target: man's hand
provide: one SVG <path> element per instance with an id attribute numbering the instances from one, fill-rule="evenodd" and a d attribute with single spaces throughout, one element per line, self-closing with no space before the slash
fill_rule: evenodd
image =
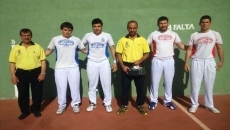
<path id="1" fill-rule="evenodd" d="M 130 72 L 130 68 L 126 66 L 122 66 L 122 69 L 127 75 L 129 70 Z"/>
<path id="2" fill-rule="evenodd" d="M 184 70 L 187 72 L 189 72 L 190 69 L 188 64 L 185 64 L 184 66 Z"/>
<path id="3" fill-rule="evenodd" d="M 139 61 L 141 60 L 138 60 L 134 62 L 134 65 L 139 66 L 141 62 Z"/>
<path id="4" fill-rule="evenodd" d="M 11 82 L 16 85 L 17 85 L 17 82 L 19 82 L 18 78 L 14 75 L 12 76 L 11 77 Z"/>
<path id="5" fill-rule="evenodd" d="M 114 63 L 111 68 L 112 70 L 112 72 L 116 72 L 117 70 L 117 63 Z"/>
<path id="6" fill-rule="evenodd" d="M 45 79 L 45 74 L 44 73 L 40 73 L 38 77 L 39 82 Z"/>
<path id="7" fill-rule="evenodd" d="M 223 62 L 219 62 L 218 64 L 217 62 L 216 69 L 216 70 L 220 70 L 222 68 L 223 64 Z"/>

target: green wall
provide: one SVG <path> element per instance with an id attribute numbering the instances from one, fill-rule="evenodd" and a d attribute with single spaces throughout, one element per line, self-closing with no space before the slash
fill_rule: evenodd
<path id="1" fill-rule="evenodd" d="M 230 51 L 226 49 L 230 47 L 228 43 L 230 41 L 229 32 L 230 26 L 229 22 L 230 18 L 230 0 L 211 0 L 207 1 L 199 0 L 188 1 L 176 0 L 169 1 L 155 0 L 126 0 L 122 1 L 94 0 L 43 0 L 36 1 L 26 0 L 0 0 L 0 51 L 1 58 L 0 65 L 1 69 L 0 70 L 0 98 L 14 98 L 14 88 L 10 81 L 10 77 L 8 57 L 11 49 L 11 39 L 14 39 L 17 43 L 20 42 L 19 31 L 22 28 L 30 28 L 33 32 L 33 41 L 39 43 L 44 48 L 46 48 L 52 37 L 61 34 L 59 27 L 62 22 L 68 21 L 74 24 L 74 30 L 73 34 L 81 39 L 84 35 L 86 33 L 91 31 L 91 19 L 98 17 L 104 21 L 103 31 L 108 32 L 112 35 L 115 42 L 116 43 L 120 37 L 124 36 L 127 32 L 126 25 L 129 20 L 137 20 L 139 24 L 139 28 L 138 33 L 146 38 L 153 31 L 157 29 L 156 22 L 157 18 L 163 15 L 168 17 L 172 29 L 178 33 L 184 43 L 186 44 L 191 33 L 195 31 L 199 30 L 199 18 L 203 15 L 207 14 L 212 16 L 212 29 L 221 33 L 224 42 L 223 46 L 225 53 L 225 61 L 223 69 L 218 71 L 214 90 L 214 94 L 230 94 L 230 87 L 228 82 L 230 79 L 230 72 L 228 68 L 230 64 L 227 56 L 230 55 Z M 176 60 L 176 73 L 173 88 L 173 93 L 177 95 L 189 95 L 189 77 L 183 71 L 184 56 L 185 52 L 176 50 L 179 54 L 179 56 Z M 56 56 L 53 54 L 47 58 L 49 65 L 47 69 L 47 77 L 44 86 L 44 97 L 56 97 L 56 91 L 53 73 L 55 64 L 54 60 Z M 85 67 L 85 55 L 80 53 L 80 58 L 79 56 L 81 70 L 82 80 L 81 88 L 82 96 L 87 97 L 87 79 Z M 120 83 L 119 72 L 113 74 L 113 95 L 116 96 L 120 95 Z M 147 78 L 145 87 L 149 88 L 150 80 L 150 74 L 147 74 Z M 159 88 L 160 95 L 163 95 L 162 81 Z M 133 84 L 132 95 L 136 95 L 135 88 Z M 150 61 L 148 61 L 147 69 L 149 73 L 150 65 Z M 203 92 L 203 87 L 201 90 L 201 95 Z M 101 92 L 100 86 L 98 91 Z"/>

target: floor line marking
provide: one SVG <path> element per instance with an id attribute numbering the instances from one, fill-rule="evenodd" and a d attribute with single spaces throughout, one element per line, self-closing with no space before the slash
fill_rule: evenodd
<path id="1" fill-rule="evenodd" d="M 203 123 L 192 114 L 187 111 L 183 106 L 173 99 L 171 100 L 186 114 L 200 126 L 205 130 L 212 130 L 209 128 Z"/>

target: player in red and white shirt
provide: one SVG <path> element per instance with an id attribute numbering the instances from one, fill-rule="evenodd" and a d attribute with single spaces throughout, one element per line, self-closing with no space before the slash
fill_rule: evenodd
<path id="1" fill-rule="evenodd" d="M 148 38 L 148 43 L 153 46 L 152 47 L 153 53 L 152 52 L 151 71 L 151 81 L 150 98 L 150 102 L 149 109 L 152 110 L 157 106 L 158 98 L 158 91 L 160 80 L 163 73 L 164 79 L 164 105 L 168 107 L 173 110 L 177 109 L 176 108 L 172 103 L 172 84 L 175 71 L 174 63 L 175 64 L 173 57 L 174 53 L 174 44 L 176 44 L 180 49 L 184 49 L 185 47 L 181 42 L 181 40 L 176 32 L 174 32 L 170 30 L 168 30 L 168 18 L 164 16 L 163 16 L 158 19 L 158 25 L 159 29 L 151 33 Z"/>
<path id="2" fill-rule="evenodd" d="M 199 105 L 198 100 L 199 93 L 202 80 L 204 80 L 205 95 L 204 96 L 204 104 L 206 108 L 214 113 L 220 113 L 220 111 L 214 107 L 213 98 L 213 88 L 215 80 L 216 74 L 216 70 L 219 70 L 223 65 L 224 60 L 224 56 L 223 52 L 222 45 L 223 44 L 222 39 L 219 33 L 215 31 L 209 29 L 209 28 L 211 24 L 211 17 L 207 15 L 205 15 L 200 18 L 200 24 L 201 30 L 192 34 L 188 43 L 188 48 L 186 53 L 185 62 L 185 70 L 189 72 L 189 67 L 188 62 L 190 58 L 192 59 L 190 67 L 190 78 L 191 88 L 190 93 L 191 103 L 192 101 L 191 107 L 188 112 L 195 113 Z M 219 60 L 218 64 L 216 64 L 215 59 L 215 51 L 217 50 L 219 58 Z"/>

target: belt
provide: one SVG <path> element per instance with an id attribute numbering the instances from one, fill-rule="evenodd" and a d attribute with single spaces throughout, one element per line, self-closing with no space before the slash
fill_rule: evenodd
<path id="1" fill-rule="evenodd" d="M 174 57 L 153 57 L 160 60 L 164 60 L 162 61 L 166 60 L 171 59 Z"/>
<path id="2" fill-rule="evenodd" d="M 32 69 L 29 70 L 25 70 L 20 68 L 17 68 L 17 71 L 29 72 L 39 70 L 42 68 L 40 67 Z"/>

